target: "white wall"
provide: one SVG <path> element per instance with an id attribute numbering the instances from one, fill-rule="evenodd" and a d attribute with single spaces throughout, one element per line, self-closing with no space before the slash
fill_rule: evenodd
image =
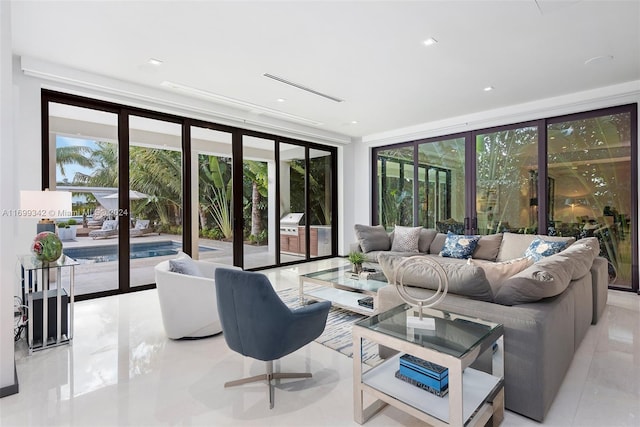
<path id="1" fill-rule="evenodd" d="M 12 101 L 13 97 L 11 39 L 11 2 L 0 1 L 0 171 L 0 200 L 3 208 L 15 207 L 17 197 L 13 180 L 13 151 L 12 136 L 13 130 Z M 15 384 L 14 371 L 13 314 L 14 276 L 15 257 L 12 252 L 12 245 L 6 243 L 14 239 L 13 226 L 16 218 L 5 216 L 0 216 L 0 280 L 0 389 L 9 388 Z"/>

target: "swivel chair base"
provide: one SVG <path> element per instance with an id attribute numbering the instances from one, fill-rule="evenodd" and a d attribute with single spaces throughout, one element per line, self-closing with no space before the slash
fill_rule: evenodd
<path id="1" fill-rule="evenodd" d="M 270 409 L 273 409 L 274 405 L 274 384 L 271 380 L 297 378 L 312 378 L 312 373 L 273 373 L 273 361 L 266 361 L 266 373 L 264 374 L 254 376 L 226 382 L 224 385 L 225 388 L 236 386 L 253 382 L 263 381 L 263 380 L 267 381 L 268 388 Z"/>

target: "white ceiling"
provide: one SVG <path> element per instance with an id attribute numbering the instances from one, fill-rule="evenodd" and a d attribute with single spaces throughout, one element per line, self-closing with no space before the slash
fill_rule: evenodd
<path id="1" fill-rule="evenodd" d="M 177 90 L 160 85 L 164 80 L 242 102 L 234 106 L 270 115 L 277 111 L 309 120 L 308 125 L 353 137 L 357 137 L 471 113 L 640 79 L 640 1 L 589 1 L 515 0 L 511 1 L 389 1 L 383 2 L 301 1 L 291 2 L 199 1 L 141 1 L 133 2 L 97 1 L 71 2 L 49 1 L 13 1 L 12 22 L 14 53 L 172 92 Z M 339 103 L 300 90 L 262 76 L 267 72 L 345 100 Z M 614 59 L 584 64 L 588 59 L 605 55 Z M 427 48 L 421 42 L 431 36 L 439 42 Z M 150 57 L 164 61 L 160 67 L 146 63 Z M 483 92 L 485 86 L 494 86 L 494 91 Z"/>

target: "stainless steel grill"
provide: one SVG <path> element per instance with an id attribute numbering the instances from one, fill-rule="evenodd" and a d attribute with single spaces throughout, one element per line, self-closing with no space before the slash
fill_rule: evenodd
<path id="1" fill-rule="evenodd" d="M 280 235 L 293 235 L 298 236 L 298 227 L 303 217 L 304 213 L 289 213 L 282 217 L 280 221 Z"/>

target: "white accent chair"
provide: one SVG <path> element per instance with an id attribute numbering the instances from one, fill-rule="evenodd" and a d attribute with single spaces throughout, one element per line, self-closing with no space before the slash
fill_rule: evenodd
<path id="1" fill-rule="evenodd" d="M 170 271 L 169 259 L 161 262 L 155 266 L 155 277 L 163 323 L 167 336 L 172 339 L 189 338 L 202 338 L 220 333 L 222 329 L 218 313 L 214 276 L 215 269 L 220 267 L 241 270 L 237 267 L 204 261 L 193 260 L 204 277 L 193 276 Z"/>

